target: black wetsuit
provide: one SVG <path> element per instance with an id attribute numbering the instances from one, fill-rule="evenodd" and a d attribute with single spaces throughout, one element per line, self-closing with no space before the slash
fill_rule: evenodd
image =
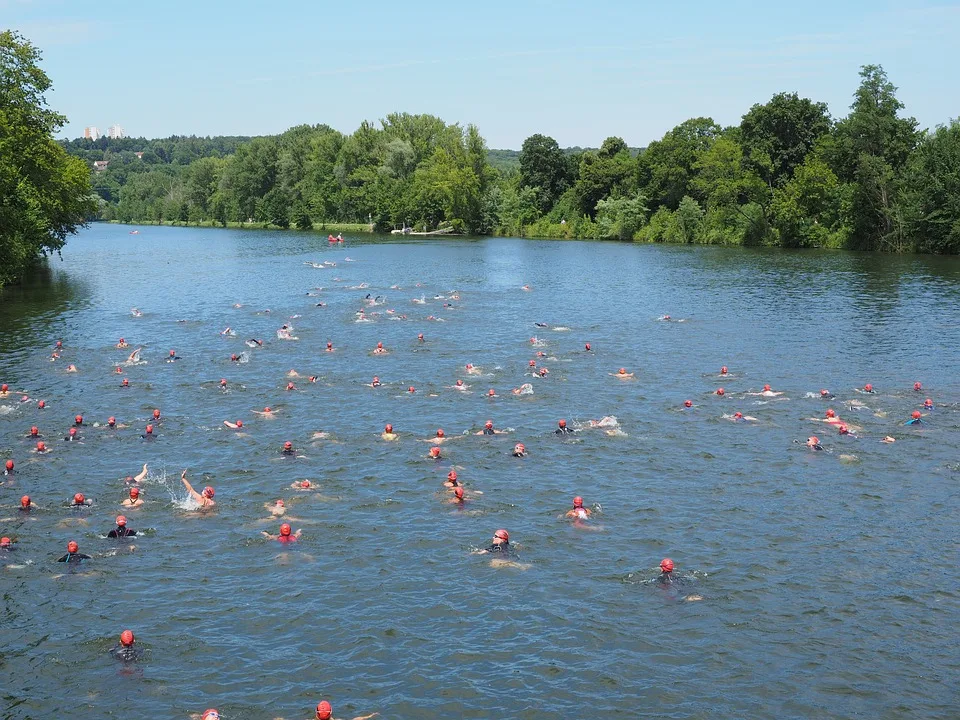
<path id="1" fill-rule="evenodd" d="M 140 655 L 140 650 L 133 646 L 125 646 L 120 644 L 111 651 L 114 656 L 119 660 L 126 662 L 131 662 L 139 659 Z"/>
<path id="2" fill-rule="evenodd" d="M 118 526 L 115 530 L 111 530 L 108 534 L 108 538 L 114 538 L 130 537 L 138 535 L 136 531 L 125 526 Z"/>
<path id="3" fill-rule="evenodd" d="M 68 553 L 59 558 L 58 558 L 57 562 L 74 563 L 81 563 L 83 560 L 92 559 L 92 556 L 80 553 L 69 553 Z"/>
<path id="4" fill-rule="evenodd" d="M 494 429 L 492 428 L 484 428 L 483 433 L 485 435 L 494 435 L 496 434 Z"/>
<path id="5" fill-rule="evenodd" d="M 509 542 L 505 542 L 498 544 L 492 544 L 485 549 L 489 553 L 493 553 L 508 554 L 512 553 L 512 549 L 509 545 Z"/>
<path id="6" fill-rule="evenodd" d="M 572 434 L 576 431 L 568 427 L 560 427 L 553 432 L 558 435 Z"/>

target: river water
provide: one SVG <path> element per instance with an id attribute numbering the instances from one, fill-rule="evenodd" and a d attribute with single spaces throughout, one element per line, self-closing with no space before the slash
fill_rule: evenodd
<path id="1" fill-rule="evenodd" d="M 960 681 L 960 568 L 958 562 L 960 439 L 960 260 L 939 258 L 546 241 L 352 238 L 340 248 L 313 234 L 228 231 L 96 225 L 72 239 L 47 276 L 0 294 L 0 380 L 19 393 L 0 401 L 0 451 L 17 465 L 0 489 L 0 532 L 19 540 L 16 552 L 2 554 L 1 717 L 181 717 L 215 706 L 225 719 L 307 718 L 324 698 L 342 719 L 377 711 L 385 718 L 811 718 L 955 717 Z M 123 511 L 142 535 L 130 546 L 103 538 L 144 462 L 143 508 Z M 285 547 L 259 534 L 278 527 L 263 506 L 283 497 L 301 542 Z M 523 567 L 492 567 L 489 556 L 470 554 L 506 527 Z M 202 517 L 186 507 L 178 473 L 185 468 L 196 487 L 215 486 L 217 507 Z M 109 653 L 122 629 L 133 628 L 142 657 L 122 664 Z M 469 491 L 465 509 L 452 506 L 441 483 L 453 466 Z M 597 510 L 586 528 L 561 518 L 576 493 Z M 95 558 L 72 570 L 55 561 L 71 538 Z M 828 406 L 859 431 L 854 440 L 819 422 Z M 452 437 L 440 462 L 425 457 L 437 427 Z M 680 587 L 658 585 L 658 562 L 673 558 Z M 113 370 L 130 352 L 113 347 L 123 336 L 147 363 Z M 937 404 L 918 427 L 903 424 L 928 396 Z M 27 432 L 35 423 L 53 452 L 37 456 Z M 139 438 L 154 408 L 163 410 L 154 441 Z M 356 313 L 367 294 L 387 298 L 358 323 Z M 564 439 L 552 434 L 559 417 L 584 430 Z M 86 418 L 77 443 L 63 441 L 76 413 Z M 510 434 L 474 437 L 488 418 Z M 66 506 L 75 491 L 94 500 L 80 512 Z M 40 507 L 25 516 L 15 510 L 24 492 Z M 616 416 L 619 430 L 588 428 L 602 416 Z M 299 341 L 278 340 L 275 330 L 289 321 Z M 758 420 L 740 425 L 723 418 L 737 410 Z M 528 375 L 537 350 L 548 377 Z M 817 453 L 801 444 L 815 432 L 826 450 Z M 379 437 L 388 421 L 401 436 L 393 443 Z M 92 427 L 112 414 L 126 429 Z M 290 483 L 307 478 L 320 490 L 294 491 Z M 279 410 L 272 421 L 252 413 L 266 405 Z M 766 382 L 784 396 L 753 396 Z M 224 419 L 245 421 L 242 434 L 221 425 Z M 633 381 L 610 377 L 620 366 L 636 374 Z M 527 458 L 510 456 L 515 442 L 526 444 Z M 60 360 L 49 360 L 57 339 L 65 345 Z M 288 439 L 300 456 L 280 456 Z M 533 395 L 510 393 L 527 382 Z M 876 394 L 854 392 L 869 381 Z M 378 340 L 391 352 L 371 354 Z"/>

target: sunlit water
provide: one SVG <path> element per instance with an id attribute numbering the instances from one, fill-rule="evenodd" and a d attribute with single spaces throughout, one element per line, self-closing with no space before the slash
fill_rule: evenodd
<path id="1" fill-rule="evenodd" d="M 71 240 L 47 279 L 0 295 L 0 379 L 33 400 L 0 400 L 0 451 L 18 463 L 0 490 L 0 532 L 20 540 L 0 578 L 3 718 L 181 717 L 216 706 L 225 718 L 304 718 L 326 697 L 340 718 L 379 710 L 384 718 L 953 717 L 960 683 L 958 552 L 960 264 L 956 259 L 491 239 L 414 242 L 349 238 L 345 248 L 308 234 L 121 227 L 98 225 Z M 135 551 L 104 538 L 127 493 L 122 479 L 147 462 L 143 509 L 123 510 L 138 531 Z M 471 554 L 506 527 L 527 569 L 492 568 L 487 557 Z M 283 497 L 303 540 L 286 548 L 259 535 L 279 525 L 262 506 Z M 205 517 L 190 510 L 178 475 L 185 467 L 195 487 L 215 486 L 217 509 Z M 576 426 L 607 415 L 618 417 L 620 432 L 587 429 L 565 440 L 551 434 L 559 417 Z M 474 495 L 463 512 L 452 508 L 440 486 L 452 465 Z M 602 507 L 586 531 L 561 518 L 575 493 Z M 107 652 L 128 626 L 144 651 L 140 663 L 122 665 Z M 861 429 L 859 439 L 843 439 L 829 426 L 808 421 L 829 407 Z M 77 412 L 90 424 L 114 415 L 126 429 L 83 428 L 81 444 L 62 441 Z M 72 573 L 54 561 L 71 538 L 96 559 Z M 681 592 L 666 592 L 652 581 L 665 555 L 687 581 Z M 424 458 L 437 427 L 454 437 L 440 463 Z M 78 490 L 95 499 L 81 526 L 65 503 Z M 938 405 L 918 429 L 902 425 L 929 395 Z M 385 298 L 370 322 L 355 322 L 366 294 Z M 54 452 L 37 457 L 26 434 L 35 423 Z M 139 439 L 155 406 L 163 411 L 154 441 Z M 766 383 L 786 394 L 776 401 L 745 395 Z M 26 491 L 41 508 L 24 518 L 15 508 Z M 531 378 L 528 363 L 539 349 L 548 378 Z M 474 437 L 488 418 L 510 434 Z M 815 432 L 827 451 L 814 453 L 799 443 Z M 113 369 L 140 345 L 143 364 Z M 721 417 L 739 410 L 759 422 L 737 425 Z M 278 340 L 276 330 L 289 321 L 299 341 Z M 289 489 L 303 477 L 320 485 L 314 493 Z M 389 421 L 401 438 L 390 444 L 378 436 Z M 823 388 L 838 395 L 828 403 L 807 395 Z M 637 375 L 632 382 L 610 377 L 620 366 Z M 272 421 L 251 412 L 269 405 L 279 411 Z M 522 460 L 509 454 L 518 440 L 530 451 Z M 280 457 L 287 439 L 303 457 Z M 61 359 L 49 360 L 56 339 L 65 342 Z M 221 425 L 242 418 L 243 434 Z M 869 381 L 877 395 L 854 393 Z M 525 382 L 534 394 L 512 395 Z M 372 355 L 378 340 L 391 352 Z"/>

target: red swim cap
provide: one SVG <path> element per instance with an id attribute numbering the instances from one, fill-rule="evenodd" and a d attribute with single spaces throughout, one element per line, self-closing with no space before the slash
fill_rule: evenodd
<path id="1" fill-rule="evenodd" d="M 159 419 L 161 414 L 159 409 L 154 409 L 153 414 L 154 419 Z"/>
<path id="2" fill-rule="evenodd" d="M 13 470 L 15 465 L 13 460 L 12 459 L 8 459 L 5 464 L 6 469 L 7 471 L 11 471 Z"/>
<path id="3" fill-rule="evenodd" d="M 693 406 L 691 405 L 693 405 L 692 401 L 688 399 L 684 401 L 684 406 L 688 408 Z"/>
<path id="4" fill-rule="evenodd" d="M 7 384 L 5 383 L 1 385 L 0 386 L 0 392 L 8 392 L 9 388 Z"/>
<path id="5" fill-rule="evenodd" d="M 866 383 L 863 389 L 868 392 L 872 392 L 873 388 L 872 384 L 868 383 Z"/>
<path id="6" fill-rule="evenodd" d="M 488 391 L 488 396 L 495 396 L 495 390 L 492 388 L 491 387 Z"/>
<path id="7" fill-rule="evenodd" d="M 494 533 L 494 537 L 501 539 L 505 541 L 509 541 L 509 534 L 507 530 L 503 529 L 499 529 Z"/>
<path id="8" fill-rule="evenodd" d="M 373 380 L 374 383 L 379 382 L 379 377 L 374 375 Z"/>
<path id="9" fill-rule="evenodd" d="M 238 355 L 234 354 L 231 354 L 231 358 L 230 356 L 231 361 L 236 361 L 239 359 Z"/>
<path id="10" fill-rule="evenodd" d="M 75 436 L 77 433 L 77 431 L 75 427 L 71 427 L 69 430 L 69 435 L 71 436 Z"/>
<path id="11" fill-rule="evenodd" d="M 238 419 L 235 424 L 236 424 L 238 428 L 242 428 L 243 426 L 243 421 L 239 419 Z"/>
<path id="12" fill-rule="evenodd" d="M 668 573 L 674 571 L 674 562 L 669 558 L 664 558 L 660 563 L 660 567 L 662 571 Z"/>
<path id="13" fill-rule="evenodd" d="M 7 547 L 11 545 L 11 540 L 9 537 L 3 536 L 5 537 L 0 538 L 0 547 Z"/>
<path id="14" fill-rule="evenodd" d="M 590 351 L 591 349 L 591 345 L 588 341 L 588 343 L 585 343 L 585 349 L 586 351 Z"/>
<path id="15" fill-rule="evenodd" d="M 531 367 L 535 367 L 536 365 L 536 361 L 534 360 L 530 360 L 527 364 Z"/>
<path id="16" fill-rule="evenodd" d="M 811 436 L 808 440 L 808 445 L 819 445 L 820 442 L 818 437 L 816 436 Z"/>
<path id="17" fill-rule="evenodd" d="M 136 487 L 132 487 L 131 489 L 130 487 L 129 493 L 130 499 L 134 500 L 138 498 L 140 493 L 140 489 Z"/>
<path id="18" fill-rule="evenodd" d="M 441 453 L 441 449 L 439 447 L 433 446 L 435 447 L 431 447 L 429 452 L 431 457 L 435 458 L 439 457 Z"/>
<path id="19" fill-rule="evenodd" d="M 124 378 L 122 381 L 122 386 L 125 387 L 129 386 L 129 382 L 127 378 Z M 42 405 L 42 400 L 41 402 L 41 407 Z"/>
<path id="20" fill-rule="evenodd" d="M 67 544 L 68 553 L 77 553 L 79 549 L 78 543 L 75 541 L 69 541 Z"/>
<path id="21" fill-rule="evenodd" d="M 221 387 L 222 386 L 226 386 L 227 384 L 227 380 L 222 378 L 219 383 Z"/>
<path id="22" fill-rule="evenodd" d="M 719 396 L 723 396 L 725 393 L 724 388 L 721 387 L 720 389 L 719 387 L 715 394 Z"/>
<path id="23" fill-rule="evenodd" d="M 728 369 L 727 366 L 722 366 L 721 369 L 721 374 L 725 374 L 724 375 L 728 373 Z"/>
<path id="24" fill-rule="evenodd" d="M 763 391 L 769 391 L 771 390 L 771 386 L 769 384 L 765 384 L 763 387 Z"/>
<path id="25" fill-rule="evenodd" d="M 579 508 L 583 506 L 583 501 L 582 497 L 578 496 L 576 496 L 573 500 L 573 504 L 575 508 Z"/>
<path id="26" fill-rule="evenodd" d="M 81 493 L 76 493 L 74 496 L 73 501 L 74 499 L 74 504 L 82 504 L 85 502 L 85 498 L 83 494 Z"/>
<path id="27" fill-rule="evenodd" d="M 740 411 L 736 411 L 734 415 L 735 418 L 739 419 L 743 417 L 742 413 Z"/>
<path id="28" fill-rule="evenodd" d="M 32 426 L 31 428 L 30 435 L 35 436 L 39 434 L 39 430 L 37 426 Z"/>
<path id="29" fill-rule="evenodd" d="M 333 348 L 332 342 L 328 341 L 327 344 L 327 349 L 329 350 Z"/>
<path id="30" fill-rule="evenodd" d="M 473 367 L 473 365 L 469 363 L 465 365 L 465 369 L 467 370 L 471 370 Z"/>
<path id="31" fill-rule="evenodd" d="M 419 333 L 421 334 L 418 334 L 418 340 L 423 340 L 424 338 L 424 337 L 423 333 Z"/>
<path id="32" fill-rule="evenodd" d="M 108 425 L 115 425 L 116 421 L 115 417 L 114 416 L 110 416 L 108 419 Z"/>
<path id="33" fill-rule="evenodd" d="M 444 437 L 445 434 L 443 430 L 442 429 L 438 429 L 436 432 L 436 436 L 439 437 Z"/>
<path id="34" fill-rule="evenodd" d="M 45 402 L 44 400 L 40 400 L 39 402 L 38 400 L 38 408 L 42 409 L 45 408 Z"/>
<path id="35" fill-rule="evenodd" d="M 283 523 L 280 527 L 280 535 L 285 537 L 291 535 L 291 526 L 287 523 Z"/>
<path id="36" fill-rule="evenodd" d="M 458 386 L 462 386 L 463 385 L 463 381 L 459 379 L 456 381 L 456 385 Z"/>
<path id="37" fill-rule="evenodd" d="M 132 646 L 135 642 L 135 638 L 133 632 L 129 629 L 123 631 L 120 636 L 120 642 L 123 646 L 128 647 Z"/>
<path id="38" fill-rule="evenodd" d="M 415 392 L 415 388 L 412 386 L 408 387 L 408 393 L 413 393 Z"/>
<path id="39" fill-rule="evenodd" d="M 45 443 L 42 441 L 38 441 L 36 447 L 37 451 L 42 452 L 44 452 L 46 449 Z"/>
<path id="40" fill-rule="evenodd" d="M 265 407 L 263 412 L 268 413 L 272 412 L 270 407 Z"/>
<path id="41" fill-rule="evenodd" d="M 56 347 L 58 348 L 62 348 L 62 340 L 57 340 L 56 343 Z"/>
<path id="42" fill-rule="evenodd" d="M 294 383 L 292 382 L 288 382 L 286 390 L 291 390 L 295 389 Z"/>
<path id="43" fill-rule="evenodd" d="M 385 434 L 386 433 L 391 433 L 393 432 L 393 428 L 392 424 L 387 424 L 384 429 Z"/>
<path id="44" fill-rule="evenodd" d="M 560 419 L 558 422 L 558 426 L 561 428 L 565 428 L 567 424 L 565 419 Z"/>
<path id="45" fill-rule="evenodd" d="M 218 711 L 215 709 L 207 709 L 201 717 L 201 720 L 219 720 L 220 718 Z"/>
<path id="46" fill-rule="evenodd" d="M 913 387 L 915 391 L 919 391 L 922 390 L 922 386 L 920 382 L 915 382 Z"/>
<path id="47" fill-rule="evenodd" d="M 79 414 L 75 416 L 75 423 L 78 425 L 82 424 L 83 420 L 83 416 Z"/>
<path id="48" fill-rule="evenodd" d="M 331 704 L 327 701 L 322 701 L 317 705 L 316 712 L 316 716 L 317 720 L 330 720 L 332 713 L 332 709 Z"/>
<path id="49" fill-rule="evenodd" d="M 125 343 L 125 340 L 122 336 L 119 340 L 120 345 L 121 344 Z"/>
<path id="50" fill-rule="evenodd" d="M 826 417 L 829 418 L 834 418 L 835 416 L 835 411 L 831 408 L 826 411 Z"/>
<path id="51" fill-rule="evenodd" d="M 214 488 L 210 486 L 206 486 L 203 491 L 202 495 L 208 498 L 213 498 L 215 494 Z"/>
<path id="52" fill-rule="evenodd" d="M 22 508 L 26 508 L 30 506 L 31 500 L 28 495 L 21 496 L 20 503 Z"/>
<path id="53" fill-rule="evenodd" d="M 171 349 L 169 352 L 169 354 L 171 357 L 175 356 L 175 350 Z"/>
<path id="54" fill-rule="evenodd" d="M 454 494 L 456 498 L 461 499 L 463 498 L 464 494 L 464 490 L 462 486 L 457 486 L 454 490 Z"/>
<path id="55" fill-rule="evenodd" d="M 448 474 L 447 479 L 450 481 L 455 481 L 459 478 L 455 470 L 451 470 Z"/>
<path id="56" fill-rule="evenodd" d="M 924 402 L 924 406 L 927 407 L 931 407 L 933 406 L 933 402 L 931 398 L 927 398 Z"/>
<path id="57" fill-rule="evenodd" d="M 842 435 L 844 434 L 848 434 L 849 431 L 846 425 L 841 423 L 838 427 L 838 433 Z"/>
<path id="58" fill-rule="evenodd" d="M 116 524 L 119 526 L 125 526 L 127 522 L 126 516 L 120 515 L 116 517 Z"/>
<path id="59" fill-rule="evenodd" d="M 820 395 L 823 396 L 829 395 L 829 391 L 826 389 L 821 389 L 820 391 Z"/>
<path id="60" fill-rule="evenodd" d="M 626 369 L 624 368 L 620 368 L 618 372 L 620 374 L 626 374 Z"/>
<path id="61" fill-rule="evenodd" d="M 285 450 L 289 450 L 293 448 L 292 442 L 290 441 L 285 441 L 283 446 Z"/>
<path id="62" fill-rule="evenodd" d="M 493 428 L 493 423 L 491 420 L 487 420 L 485 424 L 485 428 L 489 429 Z"/>
<path id="63" fill-rule="evenodd" d="M 153 425 L 149 424 L 148 424 L 145 429 L 146 430 L 146 434 L 152 434 L 153 430 Z"/>
<path id="64" fill-rule="evenodd" d="M 383 343 L 382 342 L 378 342 L 377 344 L 377 348 L 380 349 L 384 348 L 383 347 Z"/>
<path id="65" fill-rule="evenodd" d="M 311 484 L 309 480 L 302 480 L 300 483 L 300 487 L 303 488 L 307 488 L 311 487 Z"/>
<path id="66" fill-rule="evenodd" d="M 916 410 L 912 412 L 912 418 L 914 419 L 918 419 L 921 417 L 921 413 L 917 410 Z"/>

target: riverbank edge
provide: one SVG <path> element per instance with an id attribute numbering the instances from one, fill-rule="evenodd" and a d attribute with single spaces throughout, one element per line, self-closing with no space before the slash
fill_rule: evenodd
<path id="1" fill-rule="evenodd" d="M 93 223 L 117 224 L 133 226 L 153 226 L 209 228 L 222 229 L 281 230 L 290 230 L 304 232 L 312 232 L 291 227 L 285 228 L 265 222 L 229 222 L 225 225 L 214 221 L 203 221 L 191 222 L 164 220 L 160 221 L 151 220 L 126 222 L 117 220 L 97 220 Z M 342 232 L 351 233 L 375 233 L 373 226 L 367 223 L 314 223 L 312 231 L 334 233 Z"/>

